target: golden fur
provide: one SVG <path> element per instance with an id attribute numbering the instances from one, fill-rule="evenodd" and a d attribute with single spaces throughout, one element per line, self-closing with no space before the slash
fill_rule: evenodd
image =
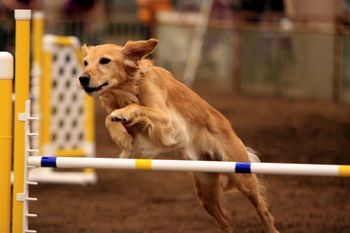
<path id="1" fill-rule="evenodd" d="M 121 157 L 127 158 L 133 155 L 141 155 L 146 158 L 169 153 L 181 156 L 185 159 L 198 160 L 225 161 L 236 161 L 249 162 L 248 150 L 234 132 L 228 120 L 198 95 L 175 79 L 169 71 L 156 66 L 144 57 L 152 52 L 158 43 L 154 38 L 146 41 L 130 41 L 123 47 L 111 44 L 100 45 L 93 47 L 82 46 L 85 66 L 84 73 L 80 78 L 81 85 L 89 94 L 97 93 L 102 104 L 106 109 L 108 113 L 105 124 L 113 140 L 121 152 Z M 264 224 L 266 232 L 273 233 L 278 232 L 274 225 L 274 221 L 260 192 L 256 176 L 252 174 L 225 174 L 193 173 L 192 176 L 199 200 L 207 211 L 217 222 L 222 232 L 234 232 L 226 212 L 222 206 L 222 191 L 236 188 L 251 201 Z M 226 178 L 226 183 L 222 181 L 222 177 Z"/>

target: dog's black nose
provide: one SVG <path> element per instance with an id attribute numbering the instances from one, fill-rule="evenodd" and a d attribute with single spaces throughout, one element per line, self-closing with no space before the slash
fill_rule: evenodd
<path id="1" fill-rule="evenodd" d="M 85 87 L 89 85 L 90 77 L 91 76 L 87 74 L 83 74 L 83 75 L 79 77 L 79 79 L 81 86 Z"/>

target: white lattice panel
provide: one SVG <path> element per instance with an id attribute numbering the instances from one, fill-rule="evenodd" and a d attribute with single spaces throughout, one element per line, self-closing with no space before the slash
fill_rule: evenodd
<path id="1" fill-rule="evenodd" d="M 93 104 L 92 99 L 87 98 L 83 91 L 78 87 L 77 76 L 81 73 L 80 54 L 80 43 L 76 37 L 66 37 L 51 35 L 45 35 L 43 38 L 43 57 L 42 68 L 37 64 L 33 64 L 32 69 L 31 97 L 34 101 L 33 106 L 33 113 L 40 116 L 40 125 L 32 125 L 32 130 L 40 134 L 40 140 L 35 140 L 31 141 L 31 148 L 40 148 L 40 152 L 45 155 L 74 156 L 86 156 L 91 157 L 95 156 L 93 116 L 89 115 L 93 112 Z M 31 169 L 29 176 L 31 180 L 40 182 L 57 183 L 85 184 L 97 182 L 97 176 L 93 170 L 73 171 L 72 172 L 60 171 L 48 168 Z"/>
<path id="2" fill-rule="evenodd" d="M 85 147 L 84 131 L 85 121 L 85 101 L 84 103 L 85 94 L 79 88 L 77 84 L 77 75 L 79 75 L 81 71 L 81 66 L 77 57 L 76 52 L 77 49 L 73 46 L 67 46 L 53 45 L 51 47 L 52 51 L 52 89 L 51 104 L 52 108 L 51 127 L 52 143 L 51 147 L 53 151 L 60 150 L 65 150 L 84 149 Z"/>

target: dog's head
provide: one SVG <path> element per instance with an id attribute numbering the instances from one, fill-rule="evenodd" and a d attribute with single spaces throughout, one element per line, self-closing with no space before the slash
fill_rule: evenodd
<path id="1" fill-rule="evenodd" d="M 80 86 L 89 94 L 100 93 L 125 82 L 138 68 L 138 62 L 144 57 L 153 52 L 154 49 L 158 43 L 158 40 L 154 39 L 150 39 L 146 41 L 130 41 L 125 44 L 124 47 L 111 44 L 106 44 L 95 46 L 88 46 L 84 45 L 82 49 L 84 68 L 83 74 L 79 78 Z"/>

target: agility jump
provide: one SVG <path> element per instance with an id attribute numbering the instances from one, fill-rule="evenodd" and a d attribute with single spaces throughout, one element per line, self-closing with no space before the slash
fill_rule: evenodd
<path id="1" fill-rule="evenodd" d="M 174 171 L 210 172 L 221 173 L 248 173 L 286 175 L 345 176 L 350 177 L 350 165 L 318 165 L 314 164 L 258 163 L 224 162 L 204 161 L 164 160 L 128 159 L 86 158 L 38 156 L 31 156 L 30 154 L 38 149 L 29 147 L 28 137 L 38 136 L 37 132 L 32 132 L 29 126 L 30 121 L 38 119 L 30 115 L 29 88 L 29 25 L 31 14 L 30 10 L 15 10 L 17 33 L 21 33 L 21 40 L 16 36 L 16 96 L 14 120 L 15 124 L 14 146 L 15 150 L 14 157 L 14 170 L 15 174 L 13 195 L 12 230 L 13 233 L 33 233 L 37 231 L 28 229 L 28 217 L 35 217 L 36 215 L 29 212 L 28 205 L 28 201 L 37 200 L 29 195 L 28 185 L 35 185 L 36 183 L 29 180 L 28 175 L 28 170 L 35 167 L 89 168 L 114 169 L 151 170 Z M 9 207 L 4 209 L 0 216 L 0 230 L 3 232 L 10 232 L 10 199 L 7 197 L 2 201 Z M 6 74 L 0 73 L 4 78 L 0 81 L 7 80 L 12 80 L 11 73 L 11 58 L 2 60 L 1 58 L 0 71 L 4 65 L 9 67 Z M 1 92 L 6 94 L 0 96 L 0 98 L 6 99 L 6 103 L 10 103 L 12 97 L 6 93 L 12 93 L 12 86 L 7 84 Z M 12 136 L 8 130 L 4 129 L 6 137 L 0 137 L 8 145 L 10 145 Z M 0 187 L 1 190 L 5 190 L 7 196 L 10 193 L 9 182 L 4 182 L 0 182 L 1 185 L 7 187 Z M 8 153 L 4 152 L 5 162 L 11 166 L 11 151 Z M 10 177 L 8 169 L 4 169 L 5 174 L 1 176 L 4 180 L 9 181 Z M 8 116 L 6 120 L 12 120 Z M 12 147 L 7 146 L 8 150 Z"/>
<path id="2" fill-rule="evenodd" d="M 29 166 L 40 167 L 69 168 L 85 168 L 108 169 L 133 170 L 173 171 L 209 172 L 218 173 L 248 173 L 263 174 L 286 175 L 320 176 L 350 176 L 350 166 L 342 165 L 301 164 L 285 163 L 255 163 L 233 162 L 211 161 L 170 160 L 158 160 L 136 159 L 124 159 L 102 158 L 77 158 L 73 157 L 35 156 L 30 156 L 27 162 Z"/>

